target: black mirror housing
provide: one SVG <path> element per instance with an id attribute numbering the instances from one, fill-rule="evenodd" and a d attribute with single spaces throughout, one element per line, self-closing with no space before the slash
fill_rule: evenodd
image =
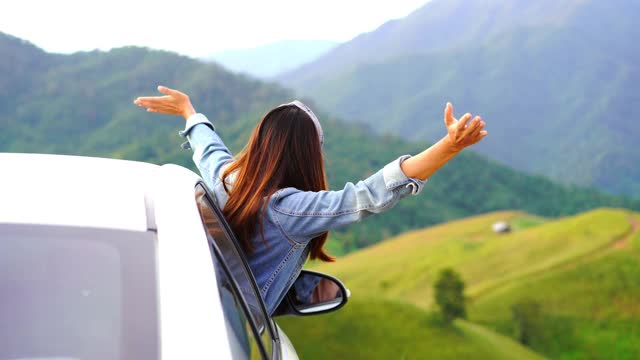
<path id="1" fill-rule="evenodd" d="M 285 297 L 272 316 L 281 316 L 285 315 L 302 316 L 316 315 L 335 311 L 339 309 L 347 303 L 350 294 L 341 281 L 329 275 L 318 272 L 307 270 L 303 270 L 300 274 L 285 296 Z"/>

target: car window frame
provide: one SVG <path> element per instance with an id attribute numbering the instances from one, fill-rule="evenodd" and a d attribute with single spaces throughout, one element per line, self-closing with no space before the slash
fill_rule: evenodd
<path id="1" fill-rule="evenodd" d="M 194 188 L 196 195 L 199 187 L 204 191 L 204 196 L 209 206 L 213 211 L 225 235 L 233 244 L 240 262 L 249 278 L 249 282 L 253 291 L 256 295 L 258 304 L 262 313 L 264 314 L 266 330 L 270 332 L 272 344 L 271 345 L 272 351 L 265 359 L 277 360 L 281 358 L 280 343 L 278 332 L 275 327 L 275 322 L 268 312 L 262 296 L 260 292 L 254 275 L 250 267 L 243 250 L 230 227 L 210 190 L 203 181 L 198 181 Z M 243 308 L 248 311 L 250 323 L 258 341 L 264 357 L 266 354 L 266 348 L 262 340 L 259 330 L 252 313 L 239 285 L 232 274 L 221 250 L 215 240 L 211 241 L 208 235 L 207 240 L 225 271 L 231 280 L 235 291 L 237 291 L 242 301 Z M 201 209 L 198 209 L 199 214 Z"/>
<path id="2" fill-rule="evenodd" d="M 258 346 L 262 359 L 270 359 L 266 355 L 266 350 L 260 336 L 258 327 L 254 320 L 248 305 L 242 292 L 237 282 L 233 276 L 217 245 L 214 241 L 210 241 L 208 236 L 207 241 L 212 255 L 221 266 L 223 271 L 231 284 L 233 294 L 237 299 L 241 306 L 247 321 L 250 325 L 253 336 Z M 212 258 L 212 265 L 216 267 L 216 265 Z"/>

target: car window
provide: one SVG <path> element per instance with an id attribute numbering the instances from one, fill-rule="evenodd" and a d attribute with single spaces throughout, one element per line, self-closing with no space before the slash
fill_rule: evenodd
<path id="1" fill-rule="evenodd" d="M 223 309 L 230 347 L 231 353 L 233 359 L 261 359 L 260 345 L 258 343 L 254 331 L 257 333 L 257 329 L 252 327 L 248 319 L 248 312 L 242 305 L 242 299 L 234 283 L 230 278 L 225 270 L 224 265 L 221 263 L 216 254 L 216 250 L 212 248 L 212 255 L 221 302 Z"/>
<path id="2" fill-rule="evenodd" d="M 272 355 L 274 339 L 271 326 L 261 297 L 259 293 L 253 276 L 237 242 L 230 230 L 219 209 L 215 206 L 203 185 L 199 184 L 196 188 L 196 199 L 201 216 L 208 236 L 216 245 L 233 278 L 237 282 L 240 291 L 250 310 L 252 318 L 256 325 L 267 354 Z"/>
<path id="3" fill-rule="evenodd" d="M 153 232 L 27 224 L 0 224 L 0 359 L 158 359 L 158 313 L 156 275 L 156 238 Z"/>

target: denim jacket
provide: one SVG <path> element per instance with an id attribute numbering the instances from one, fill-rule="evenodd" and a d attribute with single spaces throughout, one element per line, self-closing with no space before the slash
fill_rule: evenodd
<path id="1" fill-rule="evenodd" d="M 271 315 L 280 303 L 298 276 L 309 254 L 309 243 L 315 237 L 321 234 L 359 221 L 370 215 L 390 209 L 402 198 L 412 194 L 418 194 L 424 185 L 424 181 L 407 177 L 400 168 L 400 163 L 411 156 L 405 155 L 393 161 L 371 176 L 354 184 L 349 182 L 340 191 L 304 191 L 293 188 L 284 188 L 277 191 L 271 198 L 267 206 L 264 221 L 265 245 L 259 232 L 251 240 L 256 245 L 254 251 L 246 256 L 268 310 Z M 227 204 L 228 196 L 223 187 L 221 177 L 224 167 L 233 161 L 233 157 L 216 132 L 214 127 L 203 114 L 195 114 L 188 119 L 185 129 L 179 133 L 189 140 L 183 144 L 183 148 L 193 150 L 193 159 L 204 181 L 213 193 L 220 208 Z"/>

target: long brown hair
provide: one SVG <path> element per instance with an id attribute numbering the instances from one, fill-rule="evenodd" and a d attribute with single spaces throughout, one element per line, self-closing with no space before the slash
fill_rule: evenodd
<path id="1" fill-rule="evenodd" d="M 291 187 L 304 191 L 319 191 L 328 189 L 324 168 L 324 163 L 319 135 L 311 118 L 302 110 L 293 105 L 276 108 L 267 113 L 253 131 L 248 143 L 236 159 L 222 174 L 224 189 L 229 194 L 229 198 L 222 212 L 247 253 L 255 250 L 251 240 L 256 232 L 259 218 L 260 231 L 264 243 L 264 215 L 270 198 L 279 189 Z M 330 262 L 335 260 L 323 248 L 329 233 L 325 233 L 311 239 L 310 258 Z M 235 178 L 231 189 L 228 188 L 226 179 L 233 174 Z"/>

